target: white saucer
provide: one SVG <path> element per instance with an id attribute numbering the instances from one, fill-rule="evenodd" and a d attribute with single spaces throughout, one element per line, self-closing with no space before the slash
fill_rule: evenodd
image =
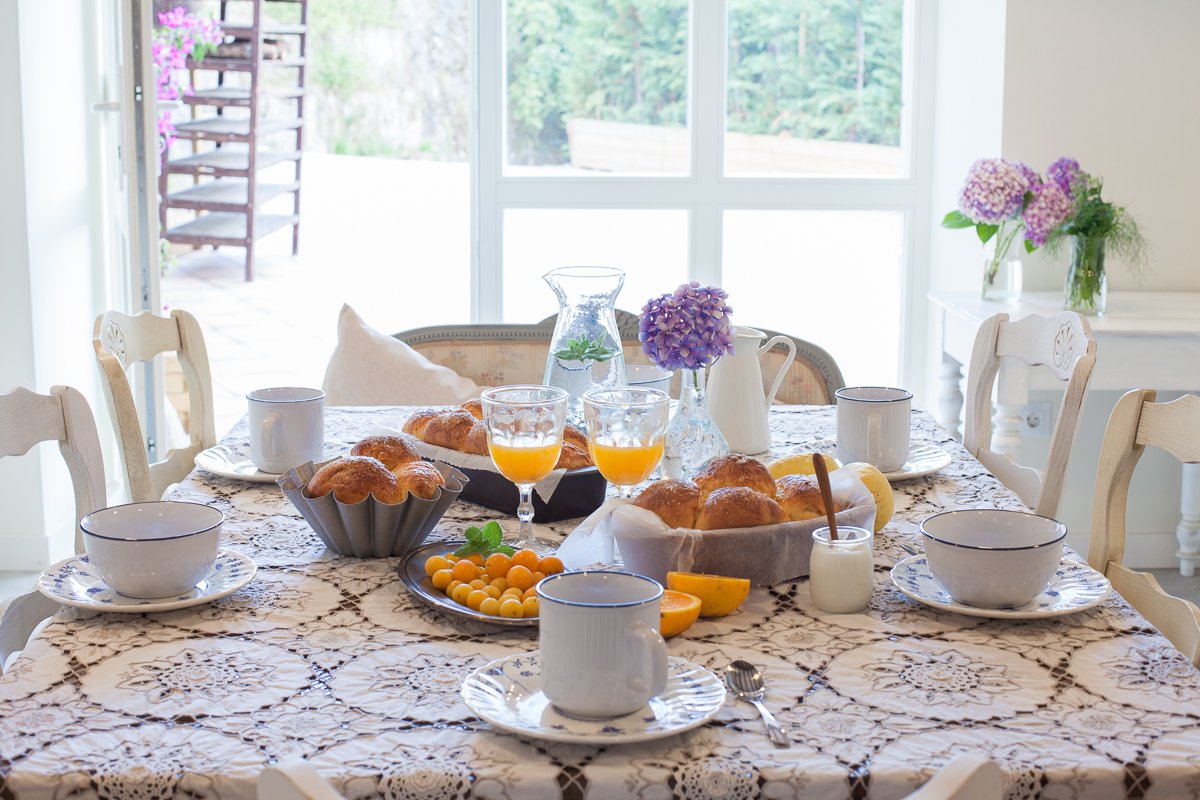
<path id="1" fill-rule="evenodd" d="M 724 704 L 725 688 L 720 679 L 709 670 L 677 657 L 669 657 L 667 686 L 662 694 L 651 699 L 643 710 L 621 717 L 597 720 L 584 720 L 566 716 L 554 708 L 540 689 L 541 662 L 539 651 L 500 658 L 476 670 L 462 683 L 461 694 L 463 700 L 480 718 L 505 731 L 535 739 L 582 744 L 617 744 L 639 742 L 668 737 L 699 726 L 716 714 Z"/>
<path id="2" fill-rule="evenodd" d="M 86 554 L 68 558 L 46 569 L 39 578 L 38 590 L 47 597 L 68 606 L 106 612 L 152 613 L 178 609 L 209 602 L 231 594 L 249 583 L 256 573 L 256 565 L 250 557 L 233 551 L 220 550 L 213 567 L 207 576 L 190 591 L 170 597 L 149 599 L 127 597 L 116 592 L 94 574 Z"/>
<path id="3" fill-rule="evenodd" d="M 931 444 L 920 443 L 911 445 L 908 460 L 899 470 L 883 474 L 889 482 L 897 482 L 925 476 L 935 473 L 949 465 L 952 459 L 949 453 Z"/>
<path id="4" fill-rule="evenodd" d="M 1061 616 L 1076 613 L 1092 607 L 1103 601 L 1111 591 L 1111 584 L 1103 575 L 1085 564 L 1063 559 L 1046 589 L 1028 604 L 1012 609 L 993 609 L 970 606 L 955 601 L 931 573 L 925 555 L 914 555 L 899 561 L 891 570 L 891 580 L 898 590 L 917 601 L 938 609 L 964 615 L 997 619 L 1029 619 Z"/>
<path id="5" fill-rule="evenodd" d="M 268 473 L 258 470 L 250 459 L 248 453 L 227 445 L 216 445 L 197 454 L 193 459 L 196 466 L 216 476 L 256 483 L 273 483 L 280 477 L 278 474 Z"/>

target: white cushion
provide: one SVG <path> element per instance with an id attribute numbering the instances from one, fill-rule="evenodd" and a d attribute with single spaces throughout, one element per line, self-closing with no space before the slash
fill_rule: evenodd
<path id="1" fill-rule="evenodd" d="M 405 343 L 369 327 L 349 305 L 344 305 L 339 315 L 338 330 L 338 344 L 327 367 L 323 385 L 328 405 L 417 405 L 459 404 L 480 394 L 481 388 L 447 367 L 436 365 Z"/>

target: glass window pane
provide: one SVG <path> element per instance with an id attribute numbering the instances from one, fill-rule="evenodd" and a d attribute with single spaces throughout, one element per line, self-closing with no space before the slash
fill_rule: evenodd
<path id="1" fill-rule="evenodd" d="M 506 7 L 507 90 L 506 95 L 507 152 L 505 156 L 505 174 L 686 174 L 689 169 L 687 126 L 688 0 L 508 0 Z"/>
<path id="2" fill-rule="evenodd" d="M 507 322 L 536 322 L 558 312 L 558 303 L 541 276 L 553 268 L 574 265 L 600 265 L 620 268 L 626 272 L 625 282 L 616 304 L 617 308 L 637 313 L 650 297 L 671 291 L 688 278 L 688 214 L 685 210 L 603 209 L 507 209 L 504 214 L 503 249 L 503 319 Z"/>
<path id="3" fill-rule="evenodd" d="M 735 324 L 772 329 L 807 340 L 827 350 L 834 357 L 849 385 L 894 385 L 898 379 L 901 297 L 901 260 L 903 236 L 903 213 L 884 211 L 727 211 L 724 215 L 724 247 L 723 286 L 729 293 Z"/>
<path id="4" fill-rule="evenodd" d="M 819 175 L 901 177 L 908 172 L 901 141 L 904 0 L 729 0 L 729 45 L 725 158 L 725 173 L 731 175 Z"/>

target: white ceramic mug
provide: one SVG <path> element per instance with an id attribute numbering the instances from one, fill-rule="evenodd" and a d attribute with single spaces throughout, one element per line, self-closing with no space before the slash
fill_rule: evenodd
<path id="1" fill-rule="evenodd" d="M 598 571 L 580 571 L 551 575 L 537 584 L 543 691 L 552 704 L 568 715 L 590 718 L 607 718 L 633 713 L 665 689 L 667 678 L 667 652 L 659 630 L 662 586 L 650 578 L 629 573 Z"/>
<path id="2" fill-rule="evenodd" d="M 279 474 L 310 461 L 319 462 L 323 456 L 324 433 L 323 415 L 325 393 L 318 389 L 294 387 L 279 387 L 255 390 L 247 394 L 249 413 L 248 419 L 251 460 L 258 469 L 265 473 Z"/>
<path id="3" fill-rule="evenodd" d="M 884 387 L 845 387 L 835 392 L 837 405 L 837 457 L 843 464 L 853 462 L 869 462 L 885 473 L 900 470 L 908 460 L 912 393 L 903 389 Z"/>

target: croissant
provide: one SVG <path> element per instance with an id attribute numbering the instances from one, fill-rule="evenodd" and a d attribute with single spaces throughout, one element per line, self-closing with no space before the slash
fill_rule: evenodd
<path id="1" fill-rule="evenodd" d="M 477 455 L 489 455 L 487 431 L 482 421 L 482 407 L 480 399 L 468 400 L 460 408 L 419 410 L 403 424 L 402 430 L 429 444 Z M 572 470 L 593 466 L 586 433 L 576 426 L 567 423 L 564 427 L 562 448 L 555 468 Z"/>
<path id="2" fill-rule="evenodd" d="M 776 494 L 776 484 L 767 468 L 759 461 L 748 456 L 737 454 L 730 454 L 713 458 L 695 475 L 694 482 L 705 496 L 718 489 L 732 487 L 747 487 L 773 498 Z"/>
<path id="3" fill-rule="evenodd" d="M 378 459 L 388 470 L 393 471 L 402 464 L 421 460 L 421 456 L 413 445 L 406 440 L 396 436 L 385 435 L 369 437 L 360 441 L 351 448 L 351 455 L 358 456 L 369 456 Z"/>
<path id="4" fill-rule="evenodd" d="M 336 500 L 346 504 L 355 504 L 372 495 L 379 501 L 389 504 L 401 502 L 406 494 L 399 488 L 395 477 L 380 460 L 367 456 L 356 456 L 352 455 L 333 461 L 320 468 L 306 485 L 306 495 L 311 498 L 322 497 L 332 492 Z"/>
<path id="5" fill-rule="evenodd" d="M 475 419 L 468 411 L 461 409 L 455 409 L 441 413 L 433 418 L 425 428 L 424 433 L 420 438 L 430 444 L 461 451 L 465 451 L 467 438 L 473 426 L 477 424 Z"/>

